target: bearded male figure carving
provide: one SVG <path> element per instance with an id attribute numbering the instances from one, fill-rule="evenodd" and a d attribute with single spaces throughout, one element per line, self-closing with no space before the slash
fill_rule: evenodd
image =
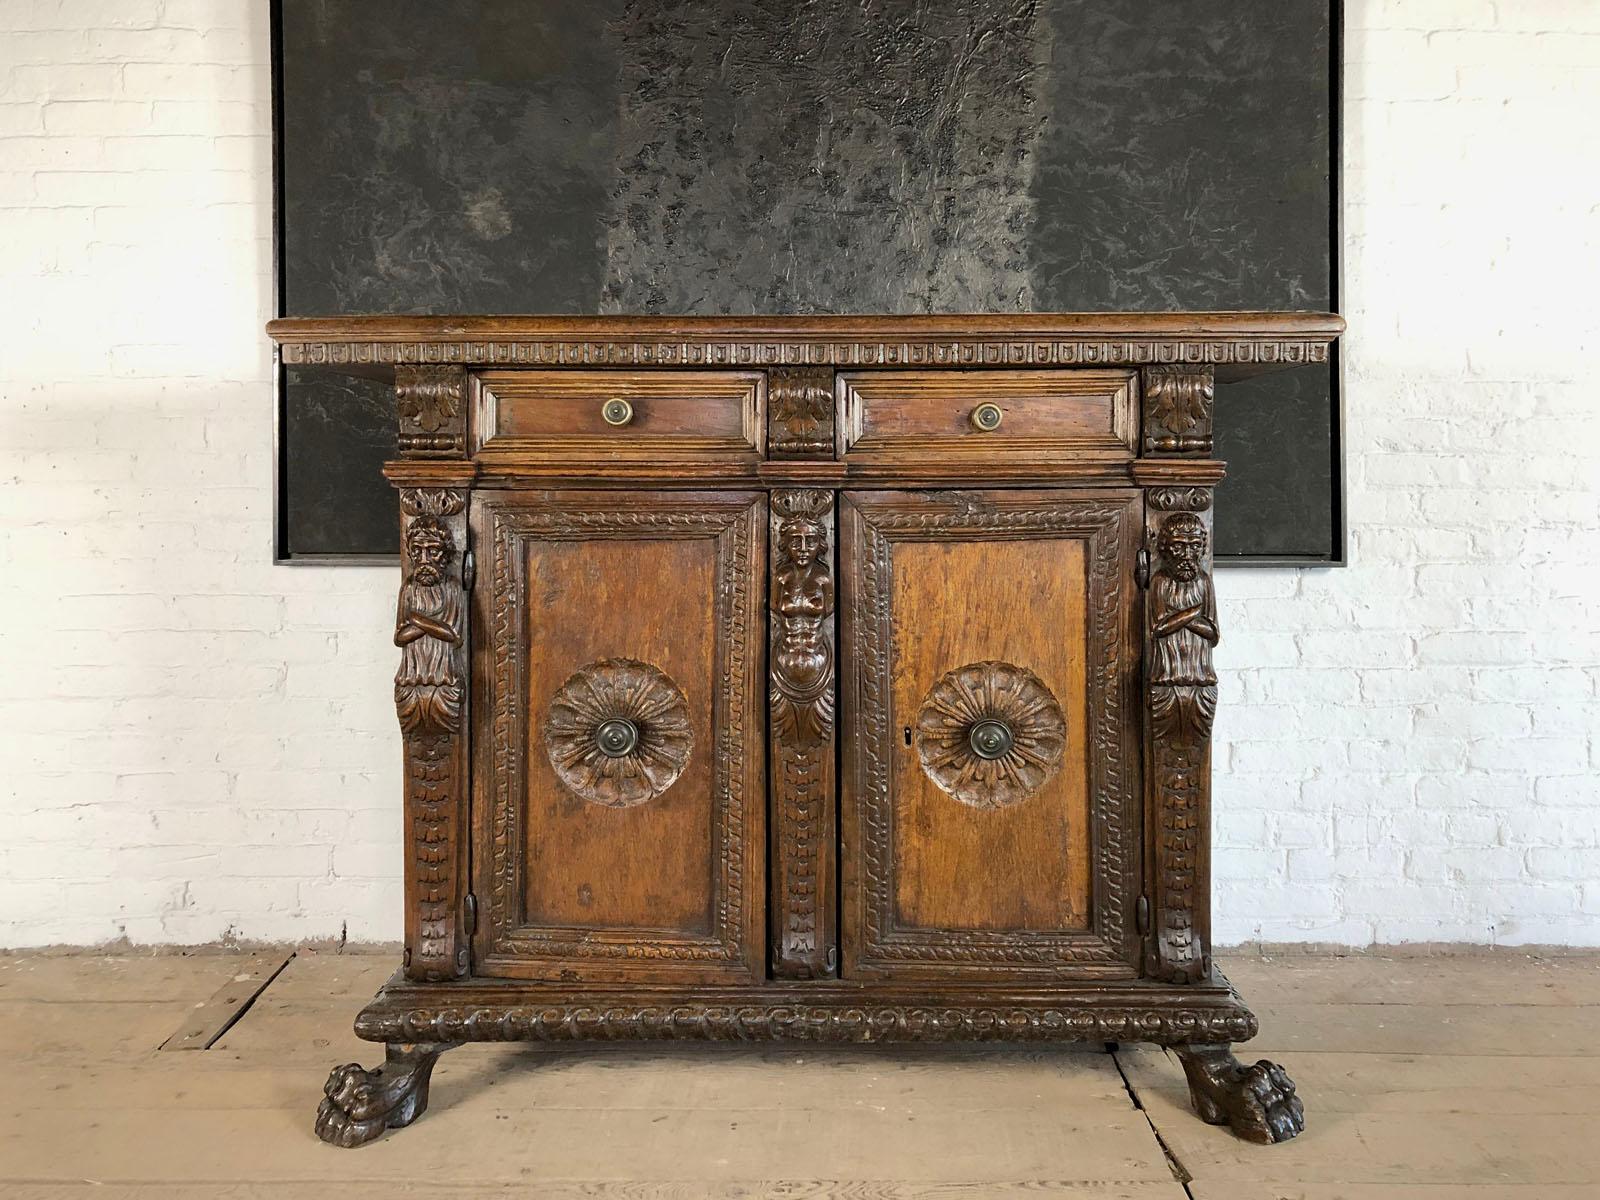
<path id="1" fill-rule="evenodd" d="M 405 534 L 406 577 L 401 589 L 394 643 L 402 649 L 401 662 L 395 681 L 395 698 L 401 726 L 405 733 L 445 733 L 456 729 L 461 714 L 462 687 L 453 665 L 453 648 L 461 639 L 462 604 L 458 590 L 446 584 L 446 572 L 455 549 L 449 529 L 437 517 L 421 515 L 413 519 Z"/>
<path id="2" fill-rule="evenodd" d="M 813 738 L 825 738 L 831 729 L 834 709 L 833 693 L 834 655 L 823 625 L 834 606 L 834 582 L 828 558 L 828 539 L 825 525 L 803 507 L 797 506 L 780 524 L 775 606 L 780 620 L 776 631 L 772 671 L 777 684 L 772 701 L 774 723 L 788 735 L 801 728 Z"/>
<path id="3" fill-rule="evenodd" d="M 1209 736 L 1216 705 L 1217 681 L 1210 652 L 1219 639 L 1214 591 L 1209 573 L 1205 569 L 1208 535 L 1203 521 L 1191 511 L 1172 514 L 1162 525 L 1157 544 L 1161 565 L 1151 584 L 1153 643 L 1149 679 L 1152 695 L 1152 711 L 1158 730 L 1175 741 L 1192 744 Z"/>

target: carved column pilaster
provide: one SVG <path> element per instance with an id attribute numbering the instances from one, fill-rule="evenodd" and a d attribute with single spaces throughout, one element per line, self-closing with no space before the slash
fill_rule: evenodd
<path id="1" fill-rule="evenodd" d="M 395 679 L 395 699 L 404 745 L 405 864 L 406 912 L 405 969 L 410 979 L 449 980 L 468 973 L 468 948 L 463 909 L 468 775 L 466 722 L 468 706 L 467 664 L 468 596 L 462 577 L 462 555 L 466 542 L 467 491 L 463 488 L 401 488 L 402 576 L 394 640 L 402 655 Z"/>
<path id="2" fill-rule="evenodd" d="M 1211 550 L 1212 485 L 1222 478 L 1222 464 L 1209 460 L 1213 423 L 1213 379 L 1210 367 L 1162 366 L 1142 371 L 1144 459 L 1135 464 L 1135 479 L 1146 488 L 1145 536 L 1139 578 L 1145 589 L 1144 667 L 1151 854 L 1150 975 L 1172 983 L 1196 982 L 1209 977 L 1211 733 L 1218 692 L 1211 651 L 1219 639 Z"/>
<path id="3" fill-rule="evenodd" d="M 401 579 L 394 640 L 401 657 L 395 680 L 395 701 L 403 738 L 406 911 L 404 969 L 410 979 L 441 982 L 469 973 L 470 915 L 468 909 L 467 850 L 470 773 L 468 756 L 470 599 L 468 517 L 472 468 L 466 457 L 466 372 L 458 366 L 424 365 L 395 368 L 399 460 L 385 469 L 400 493 Z"/>
<path id="4" fill-rule="evenodd" d="M 778 978 L 827 978 L 837 973 L 835 900 L 835 582 L 832 491 L 794 488 L 771 493 L 769 663 L 772 877 L 772 971 Z"/>

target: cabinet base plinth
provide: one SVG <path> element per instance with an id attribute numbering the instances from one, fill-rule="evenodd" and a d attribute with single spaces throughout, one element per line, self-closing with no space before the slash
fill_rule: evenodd
<path id="1" fill-rule="evenodd" d="M 1266 1096 L 1253 1084 L 1255 1068 L 1237 1068 L 1227 1044 L 1247 1040 L 1257 1033 L 1257 1020 L 1220 974 L 1193 985 L 1172 985 L 1148 980 L 1083 982 L 1022 986 L 924 986 L 903 983 L 823 981 L 723 987 L 559 985 L 484 979 L 422 984 L 396 975 L 355 1019 L 357 1035 L 390 1047 L 385 1067 L 368 1073 L 353 1065 L 336 1070 L 318 1118 L 318 1134 L 335 1145 L 356 1146 L 412 1121 L 423 1112 L 433 1060 L 449 1046 L 472 1041 L 695 1040 L 767 1041 L 794 1040 L 841 1043 L 966 1041 L 1147 1043 L 1174 1047 L 1184 1063 L 1203 1120 L 1228 1123 L 1249 1140 L 1282 1140 L 1300 1130 L 1303 1115 L 1283 1072 L 1280 1095 Z M 1250 1100 L 1279 1101 L 1255 1113 Z"/>
<path id="2" fill-rule="evenodd" d="M 364 1039 L 382 1042 L 637 1040 L 798 1040 L 848 1042 L 1040 1041 L 1139 1042 L 1169 1045 L 1246 1041 L 1257 1032 L 1257 1020 L 1221 976 L 1205 983 L 1178 986 L 1144 981 L 969 987 L 818 981 L 738 987 L 580 986 L 471 980 L 436 985 L 393 979 L 357 1017 L 354 1029 Z"/>

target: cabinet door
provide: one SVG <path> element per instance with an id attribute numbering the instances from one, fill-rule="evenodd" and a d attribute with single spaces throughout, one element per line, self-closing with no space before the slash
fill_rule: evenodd
<path id="1" fill-rule="evenodd" d="M 479 908 L 475 955 L 480 975 L 570 981 L 747 980 L 761 973 L 764 909 L 763 630 L 766 519 L 764 499 L 749 493 L 478 492 L 474 500 L 477 720 L 475 739 L 473 866 Z"/>
<path id="2" fill-rule="evenodd" d="M 847 492 L 841 522 L 843 941 L 843 970 L 854 977 L 948 979 L 1126 978 L 1137 974 L 1140 810 L 1134 565 L 1139 527 L 1138 493 L 1126 491 Z"/>

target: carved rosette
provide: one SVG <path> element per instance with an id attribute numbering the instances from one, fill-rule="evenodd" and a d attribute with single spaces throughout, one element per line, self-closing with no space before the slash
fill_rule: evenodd
<path id="1" fill-rule="evenodd" d="M 399 453 L 408 458 L 457 458 L 465 453 L 465 407 L 466 375 L 463 368 L 451 365 L 429 364 L 396 368 L 396 386 Z"/>
<path id="2" fill-rule="evenodd" d="M 1214 372 L 1210 366 L 1185 365 L 1146 367 L 1142 373 L 1144 397 L 1143 440 L 1144 452 L 1209 456 L 1213 447 Z"/>
<path id="3" fill-rule="evenodd" d="M 466 533 L 466 491 L 452 488 L 401 488 L 402 576 L 394 641 L 402 653 L 393 688 L 397 713 L 404 737 L 406 816 L 411 848 L 405 869 L 411 901 L 408 912 L 406 966 L 412 979 L 452 979 L 467 972 L 467 946 L 458 900 L 463 889 L 464 805 L 466 778 L 464 738 L 467 600 L 459 560 Z"/>
<path id="4" fill-rule="evenodd" d="M 916 749 L 923 771 L 942 790 L 960 802 L 985 811 L 1017 804 L 1037 792 L 1059 770 L 1066 742 L 1065 720 L 1057 698 L 1033 672 L 1006 662 L 987 661 L 963 665 L 946 673 L 930 690 L 916 719 Z"/>
<path id="5" fill-rule="evenodd" d="M 656 666 L 634 660 L 618 658 L 589 663 L 569 677 L 552 697 L 545 725 L 544 742 L 548 758 L 560 781 L 580 798 L 603 807 L 624 808 L 642 804 L 664 793 L 677 780 L 689 760 L 694 742 L 686 700 L 678 686 Z"/>
<path id="6" fill-rule="evenodd" d="M 825 489 L 776 490 L 771 497 L 771 559 L 769 635 L 769 740 L 772 765 L 772 872 L 773 972 L 780 978 L 814 978 L 833 974 L 836 966 L 832 919 L 835 677 L 835 582 L 831 541 L 833 494 Z"/>
<path id="7" fill-rule="evenodd" d="M 833 372 L 827 367 L 787 367 L 768 372 L 768 446 L 772 458 L 832 458 L 835 447 L 835 406 Z"/>

